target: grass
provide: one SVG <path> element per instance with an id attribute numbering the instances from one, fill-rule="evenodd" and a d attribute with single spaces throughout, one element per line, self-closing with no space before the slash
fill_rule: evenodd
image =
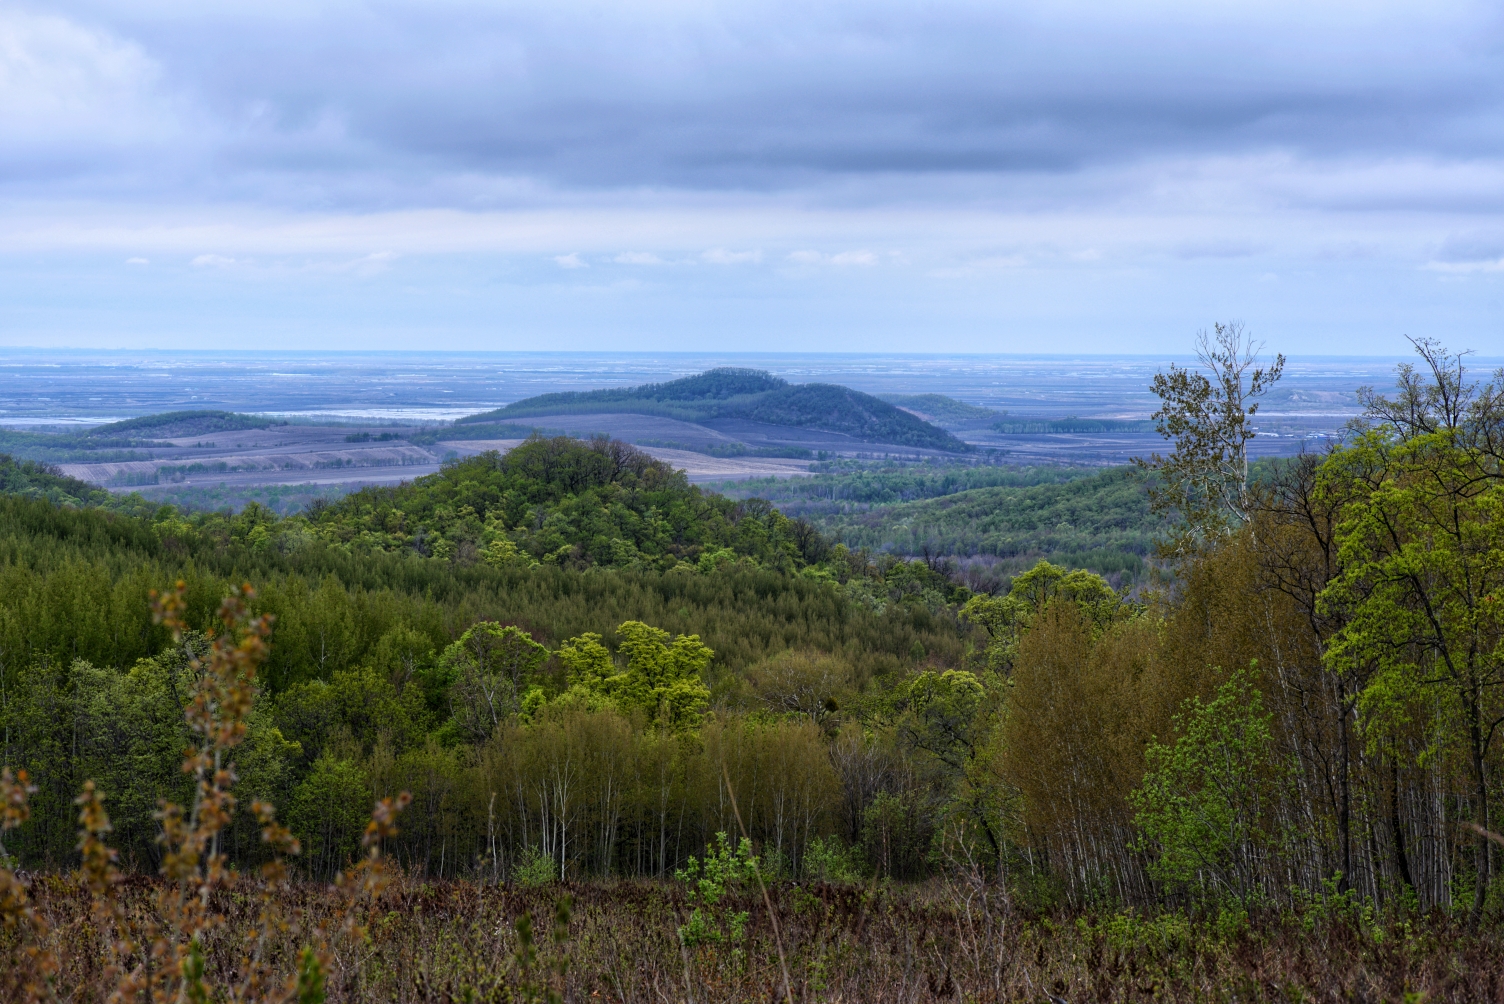
<path id="1" fill-rule="evenodd" d="M 993 886 L 956 881 L 908 887 L 779 883 L 770 890 L 788 957 L 793 996 L 798 1001 L 1043 1001 L 1047 992 L 1068 1001 L 1184 1001 L 1423 1000 L 1431 1002 L 1494 999 L 1504 981 L 1504 932 L 1492 926 L 1475 933 L 1444 917 L 1377 922 L 1352 915 L 1277 915 L 1192 922 L 1182 914 L 1033 914 L 1006 906 Z M 368 935 L 356 952 L 338 953 L 327 974 L 328 1001 L 502 1001 L 541 999 L 550 987 L 566 1001 L 699 1002 L 775 1001 L 784 995 L 768 911 L 755 889 L 722 900 L 722 908 L 751 915 L 740 942 L 722 941 L 682 950 L 677 932 L 690 913 L 683 886 L 676 883 L 620 882 L 514 887 L 466 881 L 426 882 L 397 880 L 360 920 Z M 104 999 L 88 891 L 72 877 L 35 877 L 31 898 L 49 919 L 61 969 L 58 982 L 80 1000 Z M 244 935 L 255 927 L 255 900 L 225 890 L 210 905 L 227 918 L 205 947 L 210 976 L 224 986 L 241 955 Z M 288 906 L 306 909 L 309 923 L 334 913 L 338 894 L 323 885 L 294 886 Z M 149 910 L 159 879 L 129 878 L 121 891 L 126 911 Z M 528 960 L 519 942 L 517 919 L 531 917 L 536 958 Z M 547 933 L 566 894 L 572 903 L 571 919 L 556 939 Z M 291 933 L 278 950 L 291 956 L 297 947 Z"/>

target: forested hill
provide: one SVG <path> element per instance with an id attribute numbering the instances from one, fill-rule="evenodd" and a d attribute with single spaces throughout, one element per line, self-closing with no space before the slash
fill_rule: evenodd
<path id="1" fill-rule="evenodd" d="M 104 462 L 146 459 L 148 454 L 135 452 L 142 448 L 169 446 L 163 439 L 288 424 L 271 418 L 212 410 L 172 412 L 135 418 L 77 431 L 59 432 L 34 432 L 0 429 L 0 452 L 21 459 L 49 462 Z"/>
<path id="2" fill-rule="evenodd" d="M 933 652 L 959 659 L 967 632 L 949 605 L 966 595 L 920 563 L 868 562 L 771 509 L 702 494 L 679 475 L 619 444 L 537 441 L 515 450 L 510 465 L 496 455 L 477 457 L 397 490 L 363 493 L 309 515 L 279 518 L 265 508 L 186 514 L 130 496 L 98 505 L 87 487 L 33 465 L 0 460 L 0 675 L 10 692 L 37 666 L 62 672 L 76 659 L 123 669 L 162 650 L 168 636 L 152 623 L 147 593 L 187 580 L 191 623 L 204 625 L 229 587 L 248 581 L 261 592 L 260 609 L 277 616 L 267 681 L 272 690 L 360 666 L 391 667 L 414 652 L 427 661 L 479 619 L 519 624 L 548 645 L 588 631 L 609 637 L 624 621 L 640 620 L 677 633 L 697 633 L 716 653 L 716 666 L 737 671 L 789 646 L 843 652 L 863 676 L 898 670 Z M 560 544 L 537 560 L 528 548 L 540 540 Z"/>
<path id="3" fill-rule="evenodd" d="M 321 538 L 360 550 L 411 551 L 420 555 L 504 564 L 550 563 L 575 568 L 598 566 L 667 569 L 679 563 L 711 560 L 717 552 L 751 558 L 766 567 L 795 570 L 822 559 L 828 547 L 819 533 L 802 521 L 790 520 L 761 500 L 734 501 L 689 484 L 683 473 L 622 442 L 598 438 L 587 441 L 562 437 L 531 439 L 504 455 L 491 451 L 447 466 L 441 472 L 394 487 L 367 488 L 330 505 L 318 505 L 307 515 L 313 529 Z"/>
<path id="4" fill-rule="evenodd" d="M 61 475 L 49 465 L 38 461 L 18 460 L 7 454 L 0 453 L 0 494 L 45 499 L 55 504 L 77 506 L 107 504 L 111 495 L 106 491 L 82 481 Z"/>
<path id="5" fill-rule="evenodd" d="M 548 415 L 618 413 L 648 414 L 695 422 L 734 418 L 785 426 L 836 432 L 867 441 L 964 453 L 969 447 L 949 433 L 874 396 L 837 385 L 817 383 L 794 385 L 761 371 L 725 368 L 674 381 L 631 388 L 549 394 L 522 400 L 496 410 L 461 419 L 457 424 L 491 424 Z"/>

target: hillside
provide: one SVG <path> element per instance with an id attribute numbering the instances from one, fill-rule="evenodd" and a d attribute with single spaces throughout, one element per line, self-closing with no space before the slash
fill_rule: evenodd
<path id="1" fill-rule="evenodd" d="M 79 440 L 98 440 L 128 437 L 163 439 L 288 425 L 286 421 L 271 419 L 267 417 L 212 410 L 170 412 L 144 416 L 96 427 L 80 435 Z"/>
<path id="2" fill-rule="evenodd" d="M 942 394 L 892 395 L 880 395 L 881 399 L 926 421 L 947 428 L 990 422 L 999 418 L 1003 413 L 991 409 L 968 404 Z"/>
<path id="3" fill-rule="evenodd" d="M 18 461 L 9 455 L 0 453 L 0 494 L 47 500 L 53 504 L 74 506 L 106 504 L 111 500 L 109 493 L 85 482 L 62 475 L 49 465 L 34 461 Z"/>
<path id="4" fill-rule="evenodd" d="M 496 424 L 553 415 L 642 414 L 698 423 L 724 419 L 739 419 L 772 425 L 834 432 L 864 441 L 964 453 L 969 447 L 949 433 L 874 396 L 833 384 L 792 385 L 761 371 L 725 368 L 665 383 L 626 388 L 541 395 L 459 420 L 455 426 Z"/>
<path id="5" fill-rule="evenodd" d="M 549 563 L 578 568 L 597 566 L 667 569 L 724 550 L 754 559 L 764 566 L 794 570 L 820 558 L 825 546 L 818 533 L 762 503 L 742 503 L 702 491 L 670 466 L 624 443 L 602 439 L 588 441 L 534 438 L 504 454 L 489 451 L 445 466 L 440 472 L 394 487 L 369 487 L 330 505 L 316 506 L 308 515 L 314 531 L 324 539 L 360 549 L 405 552 L 505 565 Z"/>
<path id="6" fill-rule="evenodd" d="M 144 460 L 150 455 L 140 451 L 173 446 L 164 439 L 288 424 L 263 417 L 220 411 L 180 411 L 140 417 L 77 431 L 55 432 L 27 432 L 0 429 L 0 451 L 18 458 L 54 463 L 71 462 L 111 463 Z"/>
<path id="7" fill-rule="evenodd" d="M 938 492 L 936 497 L 893 503 L 831 500 L 823 504 L 812 497 L 800 505 L 781 500 L 783 507 L 849 547 L 888 551 L 902 555 L 987 556 L 1003 560 L 1002 573 L 1019 570 L 1039 558 L 1136 580 L 1145 571 L 1144 558 L 1152 554 L 1159 521 L 1149 513 L 1147 494 L 1132 468 L 1113 468 L 1095 474 L 1059 468 L 1052 478 L 1045 468 L 1040 483 Z M 868 496 L 879 501 L 891 493 L 873 489 Z M 801 485 L 791 490 L 818 491 L 818 485 Z M 837 496 L 842 486 L 829 485 Z"/>

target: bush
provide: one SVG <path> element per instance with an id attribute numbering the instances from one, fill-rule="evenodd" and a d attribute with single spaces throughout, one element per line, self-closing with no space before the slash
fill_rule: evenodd
<path id="1" fill-rule="evenodd" d="M 539 847 L 527 847 L 513 869 L 512 876 L 515 882 L 524 887 L 531 888 L 549 884 L 558 878 L 557 868 L 551 856 L 544 853 Z"/>

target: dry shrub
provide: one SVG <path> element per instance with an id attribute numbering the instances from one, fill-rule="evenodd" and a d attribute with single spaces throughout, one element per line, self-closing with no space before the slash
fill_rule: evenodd
<path id="1" fill-rule="evenodd" d="M 407 803 L 406 794 L 378 803 L 362 840 L 364 854 L 311 913 L 294 905 L 284 857 L 299 853 L 298 843 L 267 802 L 252 804 L 269 857 L 253 878 L 231 870 L 219 838 L 235 813 L 233 750 L 242 742 L 256 690 L 256 672 L 265 660 L 272 618 L 249 614 L 254 591 L 245 585 L 223 600 L 207 657 L 190 661 L 194 689 L 184 716 L 197 740 L 184 755 L 183 771 L 194 779 L 194 801 L 187 808 L 164 800 L 157 813 L 164 852 L 160 881 L 129 881 L 116 866 L 117 853 L 106 844 L 111 822 L 92 780 L 78 797 L 80 867 L 74 875 L 28 883 L 0 860 L 0 904 L 7 999 L 34 1001 L 87 998 L 117 1001 L 323 1001 L 326 975 L 342 950 L 369 939 L 361 911 L 375 902 L 392 877 L 381 857 L 381 842 L 396 834 L 395 817 Z M 0 780 L 4 811 L 0 826 L 7 831 L 26 820 L 31 789 L 24 772 L 13 776 L 7 768 Z M 179 643 L 184 632 L 185 586 L 181 581 L 173 592 L 152 599 L 155 615 Z M 49 908 L 37 910 L 36 895 L 47 895 Z"/>

